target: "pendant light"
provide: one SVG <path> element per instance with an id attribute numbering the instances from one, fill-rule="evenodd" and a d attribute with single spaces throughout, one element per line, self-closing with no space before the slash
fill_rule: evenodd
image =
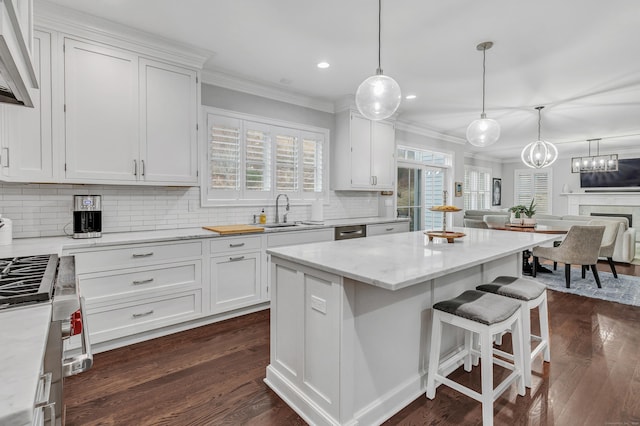
<path id="1" fill-rule="evenodd" d="M 521 158 L 524 164 L 529 167 L 538 169 L 546 167 L 555 162 L 558 156 L 557 148 L 552 143 L 542 140 L 540 135 L 541 131 L 541 111 L 545 106 L 539 106 L 534 109 L 538 110 L 538 139 L 524 147 L 521 154 Z"/>
<path id="2" fill-rule="evenodd" d="M 500 127 L 496 120 L 486 118 L 485 109 L 485 96 L 486 50 L 491 48 L 494 42 L 488 41 L 477 45 L 476 49 L 483 52 L 483 66 L 482 89 L 482 112 L 480 118 L 472 122 L 468 127 L 466 133 L 466 137 L 469 143 L 475 146 L 480 147 L 488 146 L 496 142 L 500 135 Z"/>
<path id="3" fill-rule="evenodd" d="M 380 56 L 381 47 L 381 0 L 379 0 L 378 33 L 378 67 L 375 75 L 371 76 L 362 82 L 357 90 L 355 99 L 357 107 L 362 115 L 371 120 L 382 120 L 387 118 L 394 114 L 400 105 L 401 99 L 401 91 L 399 85 L 393 78 L 383 75 Z"/>
<path id="4" fill-rule="evenodd" d="M 589 143 L 589 155 L 586 157 L 576 157 L 572 158 L 572 173 L 582 173 L 601 172 L 618 171 L 618 154 L 599 155 L 599 144 L 601 139 L 590 139 L 586 141 Z M 596 156 L 591 156 L 591 142 L 596 141 Z"/>

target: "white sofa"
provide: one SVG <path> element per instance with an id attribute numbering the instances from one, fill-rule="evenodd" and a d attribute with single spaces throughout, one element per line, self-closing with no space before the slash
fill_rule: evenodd
<path id="1" fill-rule="evenodd" d="M 621 217 L 597 216 L 567 215 L 562 216 L 546 215 L 534 215 L 537 223 L 542 225 L 553 226 L 554 228 L 567 229 L 574 225 L 584 225 L 593 220 L 611 220 L 620 222 L 613 256 L 613 260 L 617 262 L 630 263 L 635 256 L 636 240 L 636 229 L 629 227 L 627 218 Z"/>

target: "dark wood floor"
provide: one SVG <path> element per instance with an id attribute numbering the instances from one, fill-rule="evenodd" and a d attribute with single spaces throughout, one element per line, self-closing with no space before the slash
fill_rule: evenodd
<path id="1" fill-rule="evenodd" d="M 306 424 L 262 382 L 269 359 L 269 311 L 257 313 L 95 355 L 94 369 L 65 381 L 67 425 L 301 425 Z M 640 425 L 640 308 L 550 291 L 549 297 L 552 363 L 544 364 L 538 359 L 534 365 L 533 386 L 524 397 L 518 397 L 512 389 L 496 400 L 494 407 L 495 424 L 501 425 Z M 388 421 L 387 425 L 481 425 L 481 404 L 441 385 L 433 401 L 421 396 Z M 479 389 L 479 368 L 467 373 L 459 369 L 452 376 Z M 640 267 L 618 265 L 618 273 L 640 276 Z M 606 264 L 598 267 L 605 272 L 609 269 Z"/>

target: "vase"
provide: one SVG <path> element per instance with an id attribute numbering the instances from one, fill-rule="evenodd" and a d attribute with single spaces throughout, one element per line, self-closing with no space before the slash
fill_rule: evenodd
<path id="1" fill-rule="evenodd" d="M 526 217 L 522 219 L 522 224 L 525 225 L 535 225 L 536 223 L 536 219 L 534 218 L 528 218 Z"/>

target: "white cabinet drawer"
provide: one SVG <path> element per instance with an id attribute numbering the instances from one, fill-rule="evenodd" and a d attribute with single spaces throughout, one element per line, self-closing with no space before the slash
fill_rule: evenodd
<path id="1" fill-rule="evenodd" d="M 179 260 L 202 256 L 202 242 L 199 241 L 195 242 L 157 244 L 149 245 L 131 245 L 116 247 L 109 249 L 103 249 L 87 251 L 72 252 L 76 258 L 76 272 L 79 274 L 98 271 L 109 270 L 117 268 L 125 268 L 179 261 Z"/>
<path id="2" fill-rule="evenodd" d="M 88 316 L 90 327 L 90 335 L 92 343 L 98 343 L 118 338 L 123 337 L 188 320 L 197 317 L 202 311 L 202 297 L 201 290 L 197 289 L 186 293 L 171 294 L 129 302 L 102 308 L 88 309 Z"/>
<path id="3" fill-rule="evenodd" d="M 261 247 L 261 236 L 253 236 L 251 237 L 222 237 L 213 239 L 210 244 L 211 254 L 236 252 L 250 250 L 259 250 Z"/>
<path id="4" fill-rule="evenodd" d="M 381 224 L 367 225 L 367 236 L 371 236 L 387 234 L 403 232 L 409 232 L 409 222 L 398 222 L 396 223 L 385 223 Z"/>
<path id="5" fill-rule="evenodd" d="M 222 312 L 260 302 L 261 297 L 260 272 L 261 252 L 250 253 L 222 256 L 211 258 L 211 304 L 213 312 Z"/>
<path id="6" fill-rule="evenodd" d="M 301 232 L 283 232 L 267 236 L 267 247 L 271 248 L 283 246 L 310 243 L 317 242 L 332 241 L 334 238 L 334 228 L 327 228 L 325 229 L 313 230 Z"/>
<path id="7" fill-rule="evenodd" d="M 80 277 L 80 286 L 82 294 L 90 305 L 113 298 L 137 296 L 155 290 L 170 289 L 177 291 L 189 286 L 202 286 L 202 268 L 200 260 L 181 263 L 169 264 L 158 266 L 147 266 L 134 269 L 127 269 L 84 275 Z"/>

